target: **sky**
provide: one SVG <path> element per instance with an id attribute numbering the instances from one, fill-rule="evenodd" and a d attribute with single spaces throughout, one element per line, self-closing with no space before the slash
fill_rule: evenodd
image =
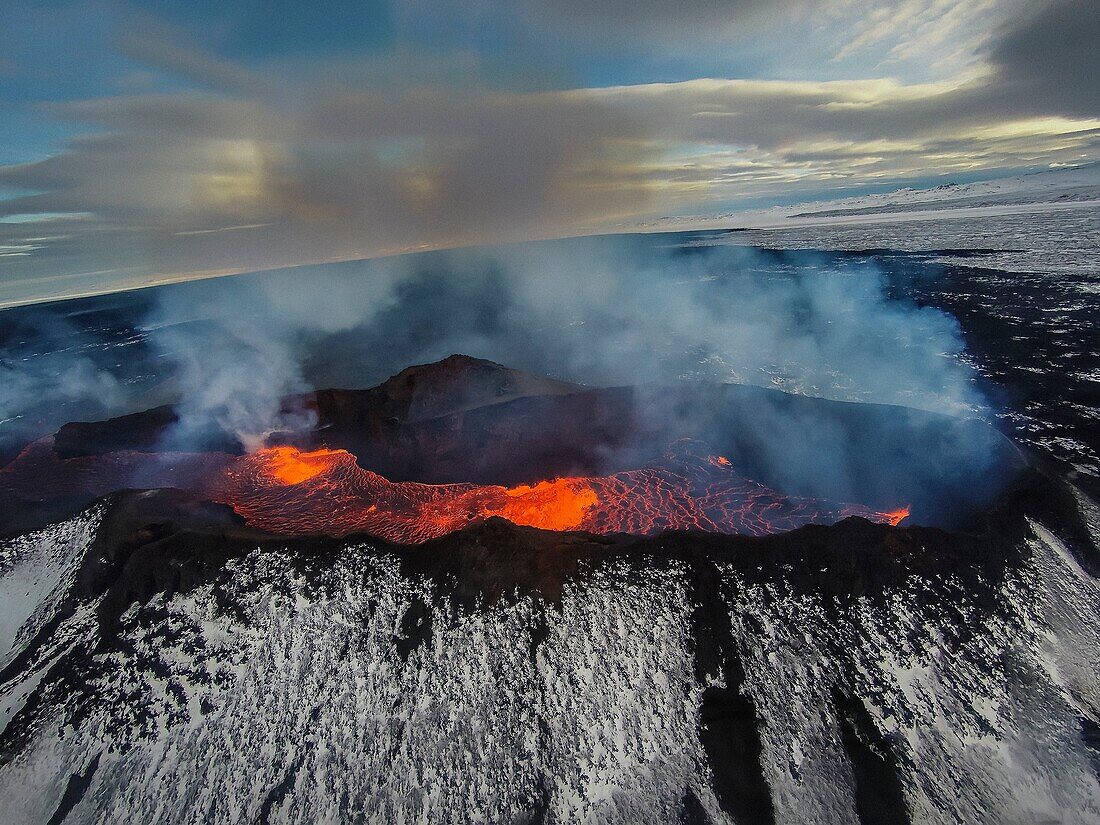
<path id="1" fill-rule="evenodd" d="M 448 247 L 618 230 L 664 216 L 701 215 L 1100 160 L 1100 4 L 1094 0 L 426 0 L 302 2 L 271 0 L 5 0 L 0 47 L 0 305 L 211 275 Z"/>

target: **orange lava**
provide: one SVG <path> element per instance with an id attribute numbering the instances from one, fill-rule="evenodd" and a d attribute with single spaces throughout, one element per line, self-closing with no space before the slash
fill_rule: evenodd
<path id="1" fill-rule="evenodd" d="M 883 513 L 861 505 L 787 496 L 738 474 L 727 458 L 699 453 L 691 442 L 675 445 L 662 461 L 647 467 L 600 477 L 572 477 L 507 488 L 495 485 L 395 483 L 357 465 L 353 455 L 343 450 L 319 450 L 305 454 L 290 446 L 265 449 L 237 459 L 209 486 L 210 497 L 229 505 L 250 524 L 269 532 L 289 535 L 366 533 L 399 543 L 420 543 L 494 516 L 541 529 L 654 535 L 667 530 L 693 530 L 731 534 L 762 535 L 790 530 L 809 523 L 830 524 L 852 515 L 895 525 L 909 514 L 908 508 Z"/>
<path id="2" fill-rule="evenodd" d="M 582 480 L 567 478 L 551 481 L 544 481 L 532 486 L 523 485 L 505 490 L 506 502 L 499 510 L 486 510 L 485 515 L 498 515 L 516 524 L 551 530 L 569 530 L 578 528 L 582 523 L 588 511 L 598 503 L 599 499 L 594 489 Z"/>
<path id="3" fill-rule="evenodd" d="M 906 506 L 896 510 L 878 513 L 876 515 L 880 516 L 882 522 L 887 523 L 893 526 L 897 526 L 902 521 L 910 516 L 910 507 Z"/>
<path id="4" fill-rule="evenodd" d="M 332 468 L 339 459 L 341 454 L 349 455 L 346 451 L 322 449 L 311 452 L 303 452 L 291 446 L 278 446 L 265 451 L 266 455 L 265 466 L 273 478 L 286 485 L 300 484 Z"/>
<path id="5" fill-rule="evenodd" d="M 232 507 L 248 524 L 271 533 L 287 535 L 366 533 L 398 543 L 416 544 L 498 516 L 521 525 L 558 531 L 581 530 L 598 534 L 622 533 L 652 536 L 671 529 L 731 534 L 764 535 L 788 531 L 807 524 L 830 524 L 852 515 L 895 526 L 910 516 L 910 507 L 881 511 L 862 505 L 786 495 L 740 474 L 731 459 L 704 451 L 699 443 L 686 440 L 674 444 L 662 459 L 645 467 L 604 476 L 562 478 L 508 488 L 497 485 L 396 483 L 357 465 L 355 456 L 343 449 L 320 449 L 305 453 L 292 446 L 271 447 L 241 457 L 222 453 L 148 453 L 125 451 L 61 459 L 49 438 L 33 443 L 0 472 L 0 491 L 32 503 L 62 496 L 99 495 L 126 488 L 178 487 Z"/>

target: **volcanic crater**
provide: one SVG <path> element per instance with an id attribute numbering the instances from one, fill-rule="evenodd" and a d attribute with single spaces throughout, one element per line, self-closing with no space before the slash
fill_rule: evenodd
<path id="1" fill-rule="evenodd" d="M 395 543 L 414 545 L 499 516 L 517 525 L 560 531 L 655 536 L 670 530 L 760 536 L 857 517 L 889 525 L 913 523 L 959 529 L 978 516 L 1027 465 L 1013 444 L 982 422 L 897 407 L 828 401 L 749 386 L 704 383 L 595 389 L 529 374 L 485 360 L 455 355 L 435 363 L 408 368 L 377 387 L 364 390 L 329 389 L 283 399 L 283 412 L 310 426 L 271 434 L 248 451 L 237 435 L 209 422 L 181 442 L 178 410 L 167 406 L 99 422 L 66 424 L 56 434 L 30 444 L 0 472 L 4 531 L 14 533 L 72 514 L 100 496 L 126 489 L 178 488 L 198 500 L 225 504 L 250 528 L 278 536 L 366 534 Z"/>

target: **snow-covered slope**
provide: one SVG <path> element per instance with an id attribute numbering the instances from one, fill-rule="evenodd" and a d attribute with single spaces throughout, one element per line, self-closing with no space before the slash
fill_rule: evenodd
<path id="1" fill-rule="evenodd" d="M 22 557 L 19 585 L 33 602 L 0 689 L 14 716 L 0 737 L 0 806 L 6 822 L 786 822 L 1100 822 L 1097 745 L 1100 589 L 1061 540 L 1038 521 L 1023 522 L 1022 540 L 1001 548 L 928 530 L 892 530 L 856 520 L 762 541 L 682 536 L 624 543 L 533 531 L 495 522 L 417 550 L 332 542 L 250 545 L 209 534 L 158 534 L 155 525 L 123 544 L 104 545 L 101 509 L 7 545 L 2 558 Z"/>
<path id="2" fill-rule="evenodd" d="M 802 202 L 790 205 L 705 215 L 669 217 L 640 223 L 632 229 L 668 231 L 736 227 L 771 229 L 935 219 L 953 217 L 983 217 L 1100 207 L 1100 162 L 1074 167 L 1064 167 L 962 184 L 949 182 L 926 188 L 906 187 L 887 192 L 824 200 Z"/>
<path id="3" fill-rule="evenodd" d="M 1063 168 L 965 184 L 947 183 L 926 189 L 903 188 L 893 192 L 815 203 L 803 204 L 786 210 L 786 214 L 793 218 L 872 215 L 899 212 L 950 209 L 1008 207 L 1038 204 L 1064 204 L 1100 201 L 1100 164 L 1091 164 L 1079 167 Z"/>

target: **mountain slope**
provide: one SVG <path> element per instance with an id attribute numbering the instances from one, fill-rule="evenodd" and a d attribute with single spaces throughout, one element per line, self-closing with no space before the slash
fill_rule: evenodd
<path id="1" fill-rule="evenodd" d="M 1027 514 L 1041 511 L 1026 494 L 990 516 L 991 532 L 970 537 L 921 528 L 899 530 L 854 519 L 763 539 L 675 534 L 658 539 L 602 538 L 518 528 L 498 519 L 411 550 L 353 539 L 286 542 L 256 536 L 211 512 L 197 518 L 185 497 L 166 492 L 118 496 L 75 519 L 9 546 L 0 557 L 10 561 L 34 545 L 79 562 L 53 571 L 57 584 L 15 643 L 1 693 L 13 716 L 0 737 L 0 801 L 11 822 L 167 821 L 172 822 L 460 821 L 628 822 L 913 822 L 1100 821 L 1095 742 L 1100 706 L 1094 675 L 1100 663 L 1100 589 L 1058 537 Z"/>

